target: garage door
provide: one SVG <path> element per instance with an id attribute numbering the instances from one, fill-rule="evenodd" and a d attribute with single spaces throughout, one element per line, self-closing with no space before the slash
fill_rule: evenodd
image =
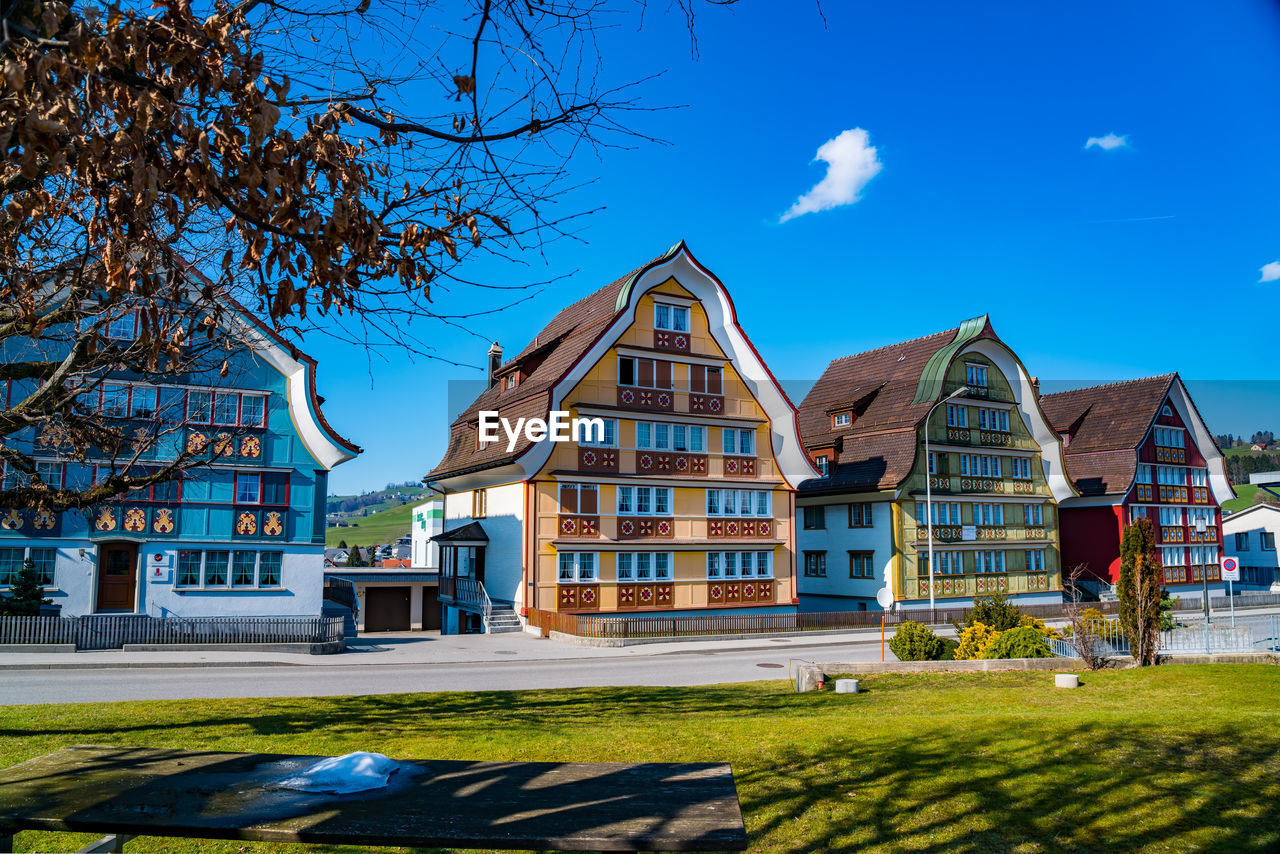
<path id="1" fill-rule="evenodd" d="M 438 587 L 424 585 L 422 601 L 422 620 L 421 625 L 424 630 L 438 630 L 442 628 L 442 612 L 438 597 Z"/>
<path id="2" fill-rule="evenodd" d="M 370 587 L 366 589 L 365 614 L 365 632 L 396 631 L 408 631 L 410 627 L 410 587 Z"/>

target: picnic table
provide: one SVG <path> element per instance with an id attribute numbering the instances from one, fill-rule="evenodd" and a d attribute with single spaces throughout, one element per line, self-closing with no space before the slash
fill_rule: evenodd
<path id="1" fill-rule="evenodd" d="M 385 788 L 339 795 L 267 788 L 270 783 L 302 771 L 324 757 L 312 756 L 154 749 L 112 746 L 73 746 L 0 770 L 0 850 L 12 851 L 12 834 L 19 830 L 94 832 L 109 836 L 85 850 L 119 851 L 127 839 L 137 835 L 349 845 L 619 851 L 738 851 L 746 849 L 746 836 L 731 770 L 725 763 L 583 763 L 404 760 Z"/>

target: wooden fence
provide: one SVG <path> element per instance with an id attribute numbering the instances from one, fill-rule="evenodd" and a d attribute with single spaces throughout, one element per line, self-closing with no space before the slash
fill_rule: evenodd
<path id="1" fill-rule="evenodd" d="M 326 643 L 343 638 L 343 617 L 248 617 L 160 618 L 143 615 L 102 615 L 69 618 L 41 616 L 33 617 L 0 617 L 0 644 L 74 644 L 78 650 L 118 649 L 128 644 Z"/>
<path id="2" fill-rule="evenodd" d="M 964 621 L 972 608 L 948 608 L 943 609 L 914 609 L 894 611 L 856 611 L 772 614 L 651 616 L 641 617 L 618 617 L 596 616 L 530 609 L 527 618 L 530 626 L 540 629 L 544 638 L 553 631 L 583 637 L 616 639 L 728 635 L 867 628 L 879 626 L 883 617 L 886 625 L 896 626 L 907 620 L 937 625 Z M 1063 604 L 1019 605 L 1021 613 L 1045 619 L 1066 616 Z M 1091 602 L 1082 604 L 1109 614 L 1118 612 L 1118 602 Z"/>

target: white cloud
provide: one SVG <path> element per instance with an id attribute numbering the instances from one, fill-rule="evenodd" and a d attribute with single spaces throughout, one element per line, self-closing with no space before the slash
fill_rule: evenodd
<path id="1" fill-rule="evenodd" d="M 1260 268 L 1261 276 L 1258 283 L 1262 283 L 1280 280 L 1280 261 L 1275 261 L 1266 264 Z"/>
<path id="2" fill-rule="evenodd" d="M 844 131 L 818 148 L 815 159 L 828 163 L 827 174 L 818 184 L 797 199 L 790 209 L 780 218 L 781 223 L 808 213 L 817 212 L 858 202 L 860 190 L 882 169 L 876 148 L 870 145 L 868 132 L 860 128 Z"/>
<path id="3" fill-rule="evenodd" d="M 1113 133 L 1109 133 L 1101 137 L 1089 137 L 1084 147 L 1088 149 L 1096 146 L 1104 150 L 1111 150 L 1128 146 L 1128 135 L 1118 135 Z"/>

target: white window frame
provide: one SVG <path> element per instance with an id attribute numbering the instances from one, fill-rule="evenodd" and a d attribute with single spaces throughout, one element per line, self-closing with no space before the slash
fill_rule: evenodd
<path id="1" fill-rule="evenodd" d="M 618 420 L 611 418 L 601 418 L 604 428 L 601 441 L 595 441 L 589 438 L 595 432 L 591 430 L 585 430 L 579 431 L 578 446 L 583 447 L 608 448 L 616 448 L 618 444 Z"/>
<path id="2" fill-rule="evenodd" d="M 561 584 L 576 583 L 599 583 L 599 552 L 587 551 L 562 551 L 557 554 L 557 583 Z M 570 574 L 567 578 L 564 573 L 565 569 L 565 558 L 569 558 L 569 566 Z M 584 567 L 586 563 L 590 563 L 590 568 Z M 583 558 L 590 558 L 589 562 Z"/>
<path id="3" fill-rule="evenodd" d="M 654 301 L 654 328 L 659 330 L 688 333 L 690 332 L 691 313 L 689 307 L 669 303 Z M 661 318 L 663 309 L 667 310 L 668 321 L 664 323 Z M 682 314 L 684 320 L 682 329 L 677 320 Z"/>

